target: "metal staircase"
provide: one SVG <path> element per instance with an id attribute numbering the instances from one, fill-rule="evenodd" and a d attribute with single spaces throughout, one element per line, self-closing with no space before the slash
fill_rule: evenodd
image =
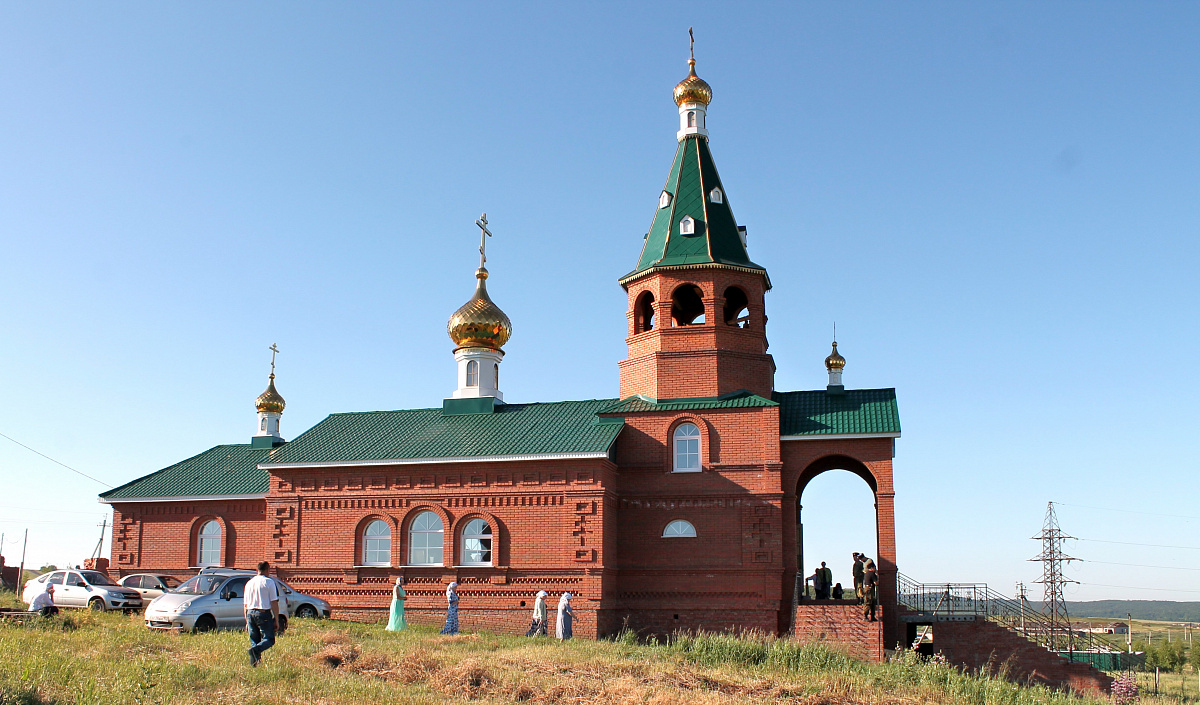
<path id="1" fill-rule="evenodd" d="M 998 624 L 1049 650 L 1058 651 L 1053 645 L 1066 643 L 1069 651 L 1100 651 L 1123 652 L 1126 645 L 1115 643 L 1104 635 L 1089 634 L 1085 643 L 1075 635 L 1067 624 L 1053 623 L 1022 598 L 1014 599 L 996 592 L 983 583 L 919 583 L 905 575 L 897 573 L 897 602 L 911 613 L 900 618 L 904 621 L 919 623 L 945 621 L 987 620 Z"/>

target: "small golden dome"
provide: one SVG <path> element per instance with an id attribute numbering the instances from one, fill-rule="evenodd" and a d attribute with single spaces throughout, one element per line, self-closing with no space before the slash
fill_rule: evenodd
<path id="1" fill-rule="evenodd" d="M 712 90 L 708 83 L 698 77 L 695 71 L 695 61 L 693 57 L 689 61 L 689 75 L 675 87 L 673 95 L 678 107 L 687 102 L 695 102 L 706 106 L 712 101 Z"/>
<path id="2" fill-rule="evenodd" d="M 258 412 L 282 413 L 286 405 L 284 398 L 278 392 L 275 387 L 274 382 L 275 375 L 272 372 L 269 377 L 269 383 L 267 389 L 257 397 L 255 405 Z"/>
<path id="3" fill-rule="evenodd" d="M 832 352 L 825 360 L 826 369 L 830 371 L 836 370 L 840 370 L 845 367 L 846 361 L 837 351 L 837 343 L 833 341 L 832 348 Z"/>
<path id="4" fill-rule="evenodd" d="M 458 348 L 482 347 L 500 351 L 511 335 L 512 326 L 508 317 L 489 297 L 485 284 L 488 274 L 487 268 L 481 267 L 476 271 L 478 283 L 473 297 L 450 317 L 447 328 L 448 335 Z"/>

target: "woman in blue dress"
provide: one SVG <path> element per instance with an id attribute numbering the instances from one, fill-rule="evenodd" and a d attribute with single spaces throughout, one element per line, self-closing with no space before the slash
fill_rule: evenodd
<path id="1" fill-rule="evenodd" d="M 441 632 L 443 634 L 456 635 L 459 630 L 458 607 L 459 595 L 458 597 L 456 590 L 458 582 L 451 582 L 447 588 L 446 594 L 448 603 L 447 616 L 445 625 Z"/>
<path id="2" fill-rule="evenodd" d="M 394 588 L 389 621 L 385 629 L 388 631 L 403 631 L 406 627 L 406 623 L 404 609 L 404 605 L 406 598 L 406 591 L 402 588 L 403 581 L 403 577 L 397 577 Z"/>

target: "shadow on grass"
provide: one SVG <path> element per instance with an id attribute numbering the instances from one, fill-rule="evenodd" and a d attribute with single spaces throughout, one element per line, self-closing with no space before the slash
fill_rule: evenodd
<path id="1" fill-rule="evenodd" d="M 33 690 L 29 689 L 14 690 L 6 687 L 0 687 L 0 705 L 58 705 L 59 701 L 51 699 L 44 699 L 37 693 Z"/>

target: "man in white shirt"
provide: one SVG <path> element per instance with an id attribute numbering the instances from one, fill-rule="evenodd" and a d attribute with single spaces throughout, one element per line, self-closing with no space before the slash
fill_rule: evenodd
<path id="1" fill-rule="evenodd" d="M 53 602 L 53 597 L 54 585 L 50 584 L 45 587 L 45 589 L 37 594 L 30 603 L 28 612 L 40 612 L 42 617 L 47 617 L 58 613 L 58 609 Z"/>
<path id="2" fill-rule="evenodd" d="M 256 667 L 261 660 L 261 654 L 275 644 L 276 627 L 279 619 L 279 597 L 275 582 L 267 576 L 270 568 L 268 561 L 262 561 L 257 565 L 258 573 L 246 583 L 243 603 L 247 629 L 252 645 L 248 651 L 251 666 Z"/>

